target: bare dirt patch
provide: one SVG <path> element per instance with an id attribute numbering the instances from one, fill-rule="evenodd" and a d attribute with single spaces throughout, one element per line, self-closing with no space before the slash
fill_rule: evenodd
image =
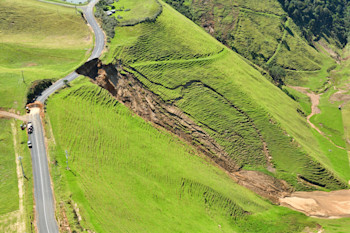
<path id="1" fill-rule="evenodd" d="M 37 66 L 37 63 L 26 63 L 21 66 L 23 67 L 28 67 Z"/>
<path id="2" fill-rule="evenodd" d="M 316 94 L 310 91 L 308 88 L 296 86 L 287 86 L 294 89 L 302 93 L 307 95 L 309 97 L 312 104 L 311 110 L 311 114 L 307 116 L 307 121 L 309 125 L 322 135 L 324 135 L 324 133 L 311 122 L 310 119 L 313 115 L 321 113 L 320 109 L 318 108 L 320 96 L 322 94 Z"/>
<path id="3" fill-rule="evenodd" d="M 8 119 L 13 118 L 23 121 L 27 121 L 27 116 L 25 115 L 20 115 L 13 113 L 5 111 L 0 110 L 0 118 L 6 118 Z"/>
<path id="4" fill-rule="evenodd" d="M 340 191 L 324 192 L 320 191 L 308 192 L 296 192 L 291 195 L 292 196 L 281 198 L 279 200 L 282 206 L 288 207 L 293 209 L 304 213 L 309 216 L 313 217 L 324 218 L 335 218 L 350 217 L 350 190 L 338 190 Z"/>
<path id="5" fill-rule="evenodd" d="M 277 199 L 291 193 L 292 190 L 286 182 L 274 178 L 261 172 L 255 171 L 245 171 L 233 161 L 224 149 L 202 128 L 180 109 L 172 103 L 165 102 L 157 95 L 149 90 L 131 73 L 130 73 L 120 65 L 103 65 L 99 60 L 91 60 L 77 70 L 78 73 L 88 76 L 92 79 L 92 82 L 108 90 L 119 102 L 123 104 L 145 120 L 151 122 L 156 127 L 164 129 L 180 138 L 195 147 L 200 155 L 205 155 L 207 159 L 217 166 L 226 171 L 229 176 L 239 184 L 248 188 L 275 203 L 279 203 Z M 269 165 L 271 157 L 266 144 L 264 144 L 264 151 L 267 158 L 267 165 L 270 171 L 274 171 L 273 165 Z M 123 70 L 123 72 L 118 72 L 118 70 Z"/>
<path id="6" fill-rule="evenodd" d="M 350 84 L 346 84 L 345 87 L 345 89 L 340 90 L 332 95 L 329 100 L 331 101 L 331 103 L 338 101 L 338 102 L 342 102 L 342 104 L 340 106 L 346 105 L 345 104 L 350 101 L 350 95 L 346 93 L 348 93 L 350 89 Z"/>
<path id="7" fill-rule="evenodd" d="M 283 180 L 279 180 L 263 173 L 258 171 L 253 171 L 241 170 L 241 171 L 233 173 L 233 179 L 239 184 L 253 191 L 259 195 L 264 197 L 270 200 L 275 203 L 279 203 L 279 199 L 289 195 L 292 191 L 292 188 Z"/>
<path id="8" fill-rule="evenodd" d="M 315 44 L 318 45 L 322 47 L 338 64 L 340 64 L 341 58 L 341 56 L 335 51 L 330 48 L 327 44 L 320 40 L 321 41 L 319 41 Z"/>
<path id="9" fill-rule="evenodd" d="M 312 104 L 311 110 L 312 110 L 310 115 L 307 116 L 307 121 L 310 126 L 314 129 L 321 135 L 325 138 L 332 144 L 336 147 L 340 149 L 346 150 L 346 148 L 336 145 L 330 138 L 310 121 L 310 119 L 313 115 L 321 113 L 320 109 L 318 108 L 320 96 L 322 94 L 316 94 L 312 92 L 307 88 L 294 86 L 287 86 L 294 89 L 302 93 L 307 95 L 310 99 Z"/>

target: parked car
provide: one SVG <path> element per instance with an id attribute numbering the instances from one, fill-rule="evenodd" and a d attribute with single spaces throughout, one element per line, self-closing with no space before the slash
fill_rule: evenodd
<path id="1" fill-rule="evenodd" d="M 33 126 L 32 122 L 29 121 L 27 125 L 27 129 L 29 135 L 30 134 L 33 132 Z"/>
<path id="2" fill-rule="evenodd" d="M 32 148 L 32 144 L 31 141 L 28 141 L 27 144 L 29 148 Z"/>

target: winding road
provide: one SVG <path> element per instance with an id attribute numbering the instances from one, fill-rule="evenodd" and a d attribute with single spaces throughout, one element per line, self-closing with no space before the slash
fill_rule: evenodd
<path id="1" fill-rule="evenodd" d="M 45 143 L 44 132 L 40 116 L 40 108 L 31 108 L 31 112 L 29 116 L 29 121 L 32 121 L 34 130 L 32 134 L 29 134 L 29 139 L 32 143 L 31 153 L 33 170 L 35 203 L 36 223 L 39 233 L 54 233 L 59 232 L 58 225 L 55 216 L 55 210 L 53 194 L 52 190 L 47 156 Z M 83 11 L 86 19 L 88 23 L 92 28 L 95 35 L 95 46 L 93 51 L 88 60 L 99 57 L 104 49 L 105 37 L 103 32 L 98 25 L 93 14 L 93 6 L 100 0 L 93 0 L 86 6 L 80 7 Z M 43 94 L 36 99 L 43 104 L 47 98 L 58 89 L 62 88 L 65 84 L 64 80 L 71 81 L 79 76 L 77 73 L 73 72 L 56 82 L 42 93 Z"/>

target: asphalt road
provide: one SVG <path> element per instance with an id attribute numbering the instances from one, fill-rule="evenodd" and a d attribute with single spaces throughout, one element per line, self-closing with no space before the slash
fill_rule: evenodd
<path id="1" fill-rule="evenodd" d="M 32 112 L 29 117 L 29 119 L 33 124 L 34 129 L 32 134 L 29 134 L 29 139 L 32 143 L 32 147 L 31 151 L 32 157 L 33 174 L 34 182 L 34 192 L 36 208 L 36 218 L 37 222 L 38 232 L 55 233 L 59 232 L 57 223 L 55 217 L 55 211 L 53 195 L 51 187 L 50 174 L 49 175 L 48 162 L 46 152 L 43 130 L 40 117 L 38 108 L 35 108 L 30 111 Z"/>
<path id="2" fill-rule="evenodd" d="M 34 130 L 32 134 L 29 134 L 29 139 L 32 143 L 31 153 L 33 170 L 35 203 L 36 207 L 36 218 L 38 230 L 39 233 L 58 233 L 59 231 L 57 222 L 55 216 L 55 209 L 52 189 L 46 151 L 43 128 L 39 112 L 39 108 L 32 108 L 28 121 L 32 121 Z M 86 6 L 80 7 L 84 12 L 84 14 L 95 35 L 95 44 L 94 49 L 89 59 L 89 60 L 100 56 L 104 47 L 104 35 L 102 31 L 99 27 L 93 15 L 93 8 L 95 3 L 100 0 L 93 0 Z M 43 103 L 53 93 L 65 85 L 64 80 L 71 81 L 79 76 L 77 73 L 73 72 L 59 80 L 43 92 L 42 95 L 37 98 L 37 100 Z"/>
<path id="3" fill-rule="evenodd" d="M 86 18 L 88 23 L 92 28 L 94 32 L 95 36 L 95 45 L 92 53 L 88 60 L 99 57 L 101 54 L 104 48 L 105 38 L 104 34 L 100 27 L 98 25 L 93 14 L 93 9 L 94 5 L 100 0 L 93 0 L 87 6 L 79 7 L 79 8 L 83 10 L 85 17 Z M 66 80 L 69 82 L 73 80 L 79 76 L 75 71 L 65 77 L 57 81 L 42 93 L 37 99 L 39 101 L 43 103 L 44 103 L 47 98 L 53 93 L 57 90 L 61 88 L 65 85 L 64 80 Z"/>

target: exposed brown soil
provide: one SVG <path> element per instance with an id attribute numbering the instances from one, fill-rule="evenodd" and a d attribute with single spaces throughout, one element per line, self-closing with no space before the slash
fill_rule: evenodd
<path id="1" fill-rule="evenodd" d="M 345 86 L 344 84 L 344 89 L 340 90 L 332 95 L 329 100 L 332 102 L 332 103 L 338 101 L 343 103 L 340 106 L 346 105 L 345 104 L 350 101 L 350 95 L 345 93 L 348 93 L 350 89 L 350 84 L 346 84 Z"/>
<path id="2" fill-rule="evenodd" d="M 336 145 L 330 138 L 310 121 L 310 119 L 313 115 L 321 113 L 320 109 L 318 108 L 319 100 L 321 94 L 316 94 L 312 92 L 307 88 L 295 86 L 287 86 L 294 89 L 300 92 L 305 94 L 310 98 L 312 105 L 311 110 L 312 110 L 310 115 L 307 116 L 307 121 L 309 125 L 313 128 L 321 135 L 325 138 L 332 144 L 336 147 L 340 149 L 346 150 L 346 148 Z"/>
<path id="3" fill-rule="evenodd" d="M 251 171 L 241 170 L 241 171 L 233 173 L 233 179 L 239 184 L 270 200 L 274 203 L 279 203 L 279 199 L 289 195 L 293 190 L 285 181 L 276 179 L 272 177 L 261 172 L 255 171 Z"/>
<path id="4" fill-rule="evenodd" d="M 281 205 L 285 206 L 304 213 L 309 216 L 313 217 L 324 218 L 335 218 L 350 217 L 350 190 L 338 190 L 340 191 L 324 192 L 319 191 L 309 192 L 294 192 L 291 196 L 282 198 L 280 200 Z"/>
<path id="5" fill-rule="evenodd" d="M 77 72 L 90 77 L 93 82 L 109 91 L 115 98 L 144 119 L 152 123 L 157 127 L 165 129 L 181 138 L 195 147 L 199 152 L 204 154 L 209 158 L 217 165 L 223 169 L 238 183 L 252 190 L 262 196 L 278 204 L 278 199 L 290 193 L 293 190 L 288 186 L 286 182 L 278 180 L 261 172 L 255 171 L 244 171 L 235 163 L 218 143 L 212 138 L 187 115 L 180 109 L 173 104 L 164 102 L 159 96 L 149 90 L 132 74 L 125 70 L 121 73 L 116 70 L 123 70 L 122 65 L 115 66 L 111 64 L 103 65 L 99 60 L 93 60 L 88 62 L 77 70 Z M 264 146 L 264 151 L 267 157 L 270 158 L 267 146 Z M 272 164 L 270 169 L 273 169 Z"/>
<path id="6" fill-rule="evenodd" d="M 37 66 L 37 63 L 26 63 L 22 66 L 24 67 L 28 67 Z"/>
<path id="7" fill-rule="evenodd" d="M 316 44 L 316 48 L 318 44 L 320 46 L 338 63 L 339 64 L 340 64 L 341 58 L 341 57 L 337 52 L 333 50 L 329 47 L 328 46 L 327 44 L 320 40 Z"/>
<path id="8" fill-rule="evenodd" d="M 62 203 L 61 201 L 59 205 L 60 207 L 60 217 L 58 223 L 59 223 L 59 227 L 61 232 L 68 232 L 70 233 L 71 231 L 67 217 L 64 205 L 63 201 Z"/>
<path id="9" fill-rule="evenodd" d="M 289 197 L 280 198 L 279 201 L 282 205 L 290 208 L 304 213 L 309 216 L 323 218 L 333 218 L 350 217 L 350 190 L 339 190 L 341 191 L 325 192 L 318 191 L 310 192 L 295 192 Z M 310 99 L 312 104 L 312 109 L 311 114 L 307 116 L 307 121 L 310 125 L 313 128 L 323 136 L 335 146 L 341 149 L 346 149 L 336 145 L 319 129 L 315 125 L 310 122 L 310 119 L 313 115 L 321 113 L 320 109 L 318 107 L 320 94 L 316 94 L 312 92 L 310 92 L 308 88 L 301 87 L 289 86 L 289 87 L 307 95 Z M 340 91 L 331 96 L 333 97 L 333 101 L 338 98 L 338 102 L 343 97 L 339 97 L 344 93 Z"/>
<path id="10" fill-rule="evenodd" d="M 294 89 L 302 93 L 307 95 L 310 99 L 312 105 L 311 110 L 311 114 L 307 116 L 307 121 L 309 125 L 322 135 L 324 135 L 324 133 L 311 122 L 310 119 L 313 115 L 321 113 L 320 109 L 318 108 L 319 102 L 320 94 L 316 94 L 312 92 L 309 92 L 309 89 L 304 87 L 294 86 L 287 86 Z"/>
<path id="11" fill-rule="evenodd" d="M 7 119 L 13 118 L 23 121 L 27 121 L 27 116 L 25 115 L 21 116 L 23 115 L 20 115 L 13 113 L 5 111 L 0 110 L 0 118 L 9 118 Z"/>

